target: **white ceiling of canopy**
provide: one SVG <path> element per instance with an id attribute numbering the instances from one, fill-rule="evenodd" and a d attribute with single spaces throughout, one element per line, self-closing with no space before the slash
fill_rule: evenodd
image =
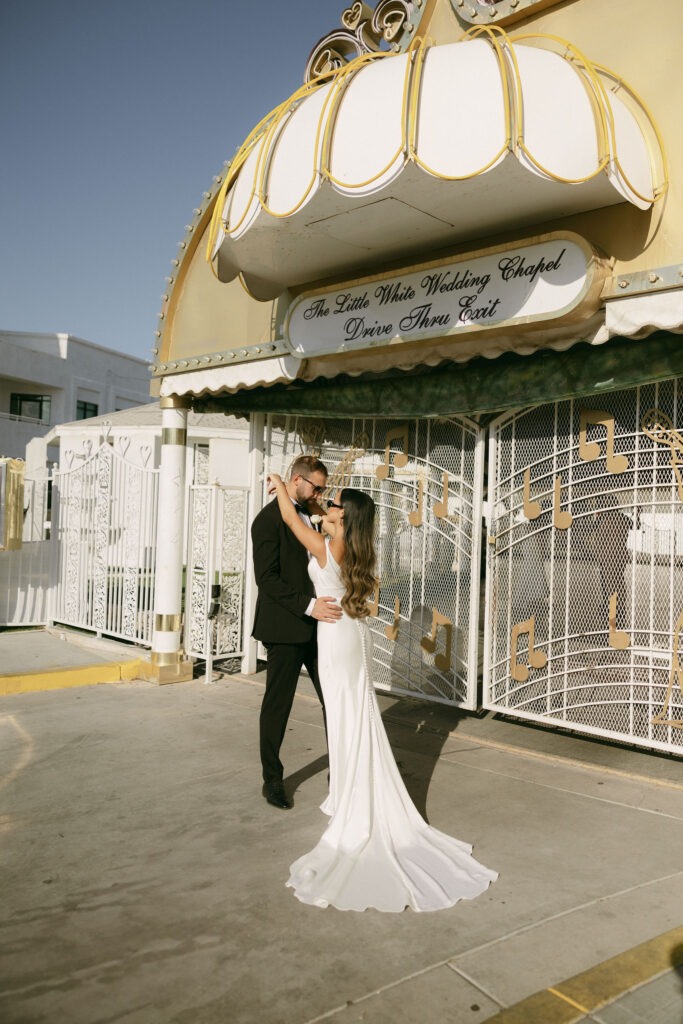
<path id="1" fill-rule="evenodd" d="M 360 58 L 336 75 L 285 103 L 244 148 L 219 198 L 210 254 L 222 281 L 241 275 L 256 298 L 271 299 L 290 286 L 340 275 L 461 241 L 626 201 L 646 210 L 657 197 L 652 141 L 657 135 L 644 116 L 634 116 L 635 105 L 609 89 L 618 80 L 592 65 L 537 45 L 512 43 L 501 33 L 497 38 L 469 38 L 459 43 L 420 48 L 410 53 Z"/>

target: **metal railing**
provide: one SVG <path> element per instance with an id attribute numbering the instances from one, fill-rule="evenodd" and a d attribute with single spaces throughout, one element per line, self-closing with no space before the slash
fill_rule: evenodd
<path id="1" fill-rule="evenodd" d="M 45 419 L 9 413 L 0 412 L 0 419 L 19 422 L 34 425 L 49 426 L 50 422 L 49 418 Z"/>
<path id="2" fill-rule="evenodd" d="M 75 465 L 73 453 L 67 453 L 66 466 L 53 475 L 52 504 L 52 535 L 55 546 L 55 585 L 51 616 L 54 621 L 133 641 L 148 646 L 152 644 L 158 501 L 158 470 L 125 458 L 127 439 L 117 439 L 124 447 L 120 451 L 106 442 Z"/>

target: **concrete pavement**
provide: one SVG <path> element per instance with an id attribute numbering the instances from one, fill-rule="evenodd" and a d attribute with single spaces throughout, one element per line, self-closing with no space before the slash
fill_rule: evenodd
<path id="1" fill-rule="evenodd" d="M 40 629 L 0 630 L 0 697 L 13 694 L 80 686 L 139 677 L 142 660 L 148 660 L 149 652 L 130 645 L 102 639 L 74 630 L 57 628 L 49 630 Z"/>
<path id="2" fill-rule="evenodd" d="M 303 906 L 285 886 L 289 864 L 318 841 L 326 820 L 318 808 L 325 795 L 327 768 L 321 714 L 307 681 L 301 683 L 282 754 L 295 807 L 281 813 L 261 798 L 256 735 L 262 680 L 227 677 L 208 688 L 200 680 L 168 686 L 131 682 L 4 697 L 0 705 L 0 876 L 3 888 L 0 951 L 0 1018 L 5 1022 L 236 1024 L 356 1024 L 429 1024 L 433 1021 L 478 1024 L 607 960 L 680 926 L 683 906 L 683 768 L 680 761 L 410 700 L 381 697 L 384 718 L 403 776 L 416 804 L 433 825 L 472 843 L 475 857 L 501 873 L 498 882 L 477 899 L 436 914 L 342 913 Z M 681 980 L 673 965 L 627 998 L 670 985 L 653 1003 L 669 1012 Z M 572 1018 L 634 1024 L 638 1017 L 587 1016 L 575 1007 Z M 609 1012 L 634 1013 L 633 1006 L 613 1000 Z M 671 1018 L 651 1016 L 647 1024 L 671 1024 Z"/>

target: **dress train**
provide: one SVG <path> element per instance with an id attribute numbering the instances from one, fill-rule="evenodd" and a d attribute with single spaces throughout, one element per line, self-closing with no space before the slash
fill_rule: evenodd
<path id="1" fill-rule="evenodd" d="M 399 912 L 410 906 L 414 911 L 431 911 L 450 907 L 462 899 L 471 899 L 483 892 L 498 875 L 471 857 L 471 846 L 428 825 L 415 808 L 400 775 L 383 724 L 371 678 L 371 637 L 367 622 L 344 616 L 334 624 L 318 624 L 318 670 L 325 700 L 330 761 L 330 793 L 320 808 L 331 817 L 327 827 L 316 847 L 291 865 L 288 883 L 300 901 L 321 907 L 360 911 L 371 908 L 387 912 Z M 328 546 L 325 568 L 312 557 L 309 568 L 318 595 L 344 596 L 344 585 Z"/>

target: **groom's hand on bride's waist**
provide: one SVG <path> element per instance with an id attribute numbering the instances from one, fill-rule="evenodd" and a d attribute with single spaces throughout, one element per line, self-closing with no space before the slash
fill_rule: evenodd
<path id="1" fill-rule="evenodd" d="M 340 606 L 335 598 L 327 596 L 322 596 L 317 598 L 313 607 L 310 613 L 311 617 L 319 621 L 333 623 L 340 619 L 342 615 L 342 611 Z"/>

